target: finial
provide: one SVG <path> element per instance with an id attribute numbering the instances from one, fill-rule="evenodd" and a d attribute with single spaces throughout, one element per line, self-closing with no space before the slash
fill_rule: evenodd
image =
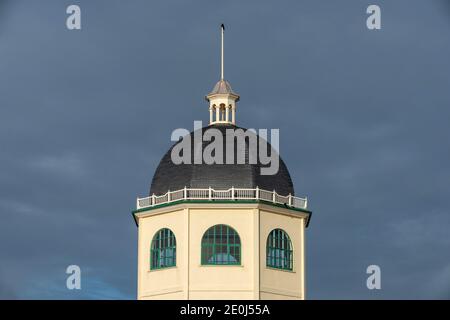
<path id="1" fill-rule="evenodd" d="M 224 24 L 221 24 L 221 80 L 225 79 L 224 78 L 224 32 L 225 28 Z"/>
<path id="2" fill-rule="evenodd" d="M 233 91 L 229 83 L 224 78 L 224 32 L 225 28 L 224 24 L 221 24 L 221 71 L 220 80 L 216 84 L 211 92 L 205 97 L 209 104 L 209 112 L 210 124 L 226 123 L 235 125 L 235 120 L 236 102 L 239 101 L 240 96 Z"/>

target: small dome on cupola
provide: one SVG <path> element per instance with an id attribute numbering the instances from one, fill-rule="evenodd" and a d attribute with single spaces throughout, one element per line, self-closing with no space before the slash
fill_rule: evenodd
<path id="1" fill-rule="evenodd" d="M 211 92 L 206 96 L 207 99 L 214 95 L 221 94 L 227 94 L 234 95 L 236 98 L 236 102 L 239 101 L 239 95 L 234 92 L 233 91 L 229 82 L 223 79 L 222 79 L 218 81 Z"/>

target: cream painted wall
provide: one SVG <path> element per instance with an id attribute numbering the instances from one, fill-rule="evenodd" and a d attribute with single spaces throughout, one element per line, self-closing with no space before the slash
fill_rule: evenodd
<path id="1" fill-rule="evenodd" d="M 303 299 L 303 240 L 305 215 L 283 208 L 258 204 L 208 204 L 180 204 L 142 212 L 136 215 L 139 224 L 138 249 L 138 299 Z M 227 224 L 238 232 L 241 242 L 241 265 L 218 266 L 201 266 L 201 239 L 206 229 L 217 224 Z M 275 228 L 281 228 L 288 232 L 294 247 L 294 272 L 266 268 L 266 242 L 269 232 Z M 177 243 L 177 266 L 170 268 L 150 271 L 150 244 L 155 233 L 162 228 L 169 228 L 174 232 Z"/>
<path id="2" fill-rule="evenodd" d="M 238 292 L 247 292 L 249 295 L 253 293 L 254 285 L 252 277 L 254 263 L 252 254 L 254 249 L 252 245 L 254 236 L 252 226 L 252 209 L 247 209 L 229 208 L 225 207 L 223 208 L 198 208 L 190 209 L 190 242 L 191 246 L 190 259 L 190 294 L 196 292 L 202 293 L 220 290 L 223 298 L 232 298 Z M 224 224 L 229 226 L 236 230 L 240 237 L 241 243 L 241 265 L 215 266 L 201 266 L 201 239 L 205 231 L 210 227 L 217 224 Z"/>
<path id="3" fill-rule="evenodd" d="M 185 244 L 182 240 L 185 232 L 183 217 L 186 213 L 183 209 L 179 210 L 150 216 L 145 218 L 139 219 L 138 254 L 138 299 L 150 299 L 155 298 L 159 299 L 170 298 L 174 296 L 182 298 L 184 274 L 183 273 L 182 263 L 185 252 Z M 155 233 L 162 228 L 169 228 L 175 234 L 176 240 L 176 258 L 177 266 L 171 268 L 155 270 L 150 270 L 150 244 Z"/>
<path id="4" fill-rule="evenodd" d="M 300 217 L 280 214 L 275 210 L 260 210 L 260 290 L 262 299 L 285 299 L 289 298 L 304 299 L 303 284 L 304 286 L 304 261 L 303 257 L 304 253 L 304 243 L 303 239 L 304 227 L 304 219 Z M 293 248 L 293 271 L 274 269 L 266 266 L 266 244 L 269 233 L 273 230 L 278 228 L 284 230 L 289 235 Z"/>

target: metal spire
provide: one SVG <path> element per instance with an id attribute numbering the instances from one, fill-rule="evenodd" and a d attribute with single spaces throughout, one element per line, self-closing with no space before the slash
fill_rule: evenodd
<path id="1" fill-rule="evenodd" d="M 225 28 L 224 24 L 221 24 L 221 80 L 225 79 L 224 78 L 224 32 Z"/>

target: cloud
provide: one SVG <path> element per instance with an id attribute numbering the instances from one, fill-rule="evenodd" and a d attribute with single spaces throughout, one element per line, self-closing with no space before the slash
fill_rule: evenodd
<path id="1" fill-rule="evenodd" d="M 430 299 L 437 299 L 450 300 L 450 264 L 435 271 L 430 277 L 431 278 L 427 284 L 427 292 L 429 295 Z"/>
<path id="2" fill-rule="evenodd" d="M 66 154 L 62 155 L 57 155 L 59 156 L 51 155 L 42 156 L 35 159 L 30 159 L 29 164 L 33 169 L 41 170 L 48 174 L 52 174 L 59 175 L 64 177 L 77 178 L 81 179 L 85 178 L 85 175 L 88 174 L 86 166 L 82 159 L 76 154 Z"/>
<path id="3" fill-rule="evenodd" d="M 399 221 L 391 222 L 390 227 L 393 240 L 394 238 L 393 244 L 403 248 L 408 248 L 414 250 L 420 249 L 425 250 L 430 246 L 437 245 L 450 247 L 450 239 L 448 236 L 448 226 L 450 223 L 450 216 L 446 213 L 439 213 L 427 212 L 420 216 L 414 216 L 410 218 Z"/>
<path id="4" fill-rule="evenodd" d="M 82 276 L 81 285 L 81 289 L 74 289 L 70 290 L 66 288 L 65 279 L 61 277 L 57 283 L 54 279 L 45 279 L 47 278 L 34 279 L 32 283 L 25 289 L 21 299 L 33 299 L 37 297 L 41 299 L 66 299 L 70 300 L 75 299 L 100 300 L 125 300 L 134 299 L 135 297 L 128 294 L 111 284 L 101 279 Z"/>
<path id="5" fill-rule="evenodd" d="M 137 196 L 145 195 L 158 162 L 170 145 L 170 132 L 175 128 L 191 128 L 193 120 L 208 120 L 208 110 L 203 98 L 217 80 L 219 71 L 218 25 L 226 22 L 226 77 L 241 96 L 236 119 L 240 126 L 257 128 L 280 128 L 280 151 L 292 175 L 298 197 L 307 195 L 314 214 L 307 235 L 307 268 L 308 298 L 433 298 L 448 297 L 449 199 L 448 194 L 450 143 L 446 139 L 449 135 L 450 97 L 448 93 L 450 53 L 448 15 L 442 8 L 443 2 L 431 4 L 420 1 L 382 1 L 382 29 L 374 33 L 365 28 L 366 4 L 356 0 L 338 4 L 334 1 L 289 1 L 284 3 L 228 1 L 217 5 L 204 0 L 196 4 L 138 1 L 78 1 L 82 9 L 82 31 L 69 31 L 65 28 L 66 4 L 50 0 L 38 2 L 0 1 L 0 10 L 0 178 L 0 297 L 5 298 L 113 298 L 135 298 L 136 287 L 136 228 L 130 214 Z M 65 266 L 77 263 L 86 273 L 84 289 L 76 293 L 65 290 Z M 382 290 L 376 293 L 365 288 L 366 268 L 370 263 L 382 266 Z"/>

